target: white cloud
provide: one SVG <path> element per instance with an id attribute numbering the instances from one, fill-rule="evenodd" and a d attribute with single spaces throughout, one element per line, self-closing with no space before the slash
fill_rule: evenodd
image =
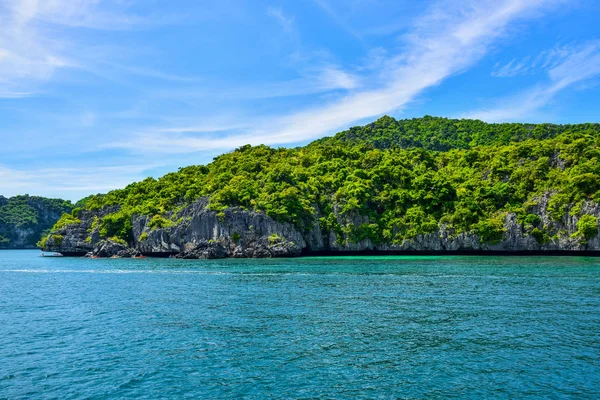
<path id="1" fill-rule="evenodd" d="M 142 18 L 124 13 L 121 0 L 103 2 L 100 8 L 100 0 L 0 0 L 0 18 L 2 25 L 0 32 L 0 98 L 12 98 L 23 97 L 14 94 L 25 93 L 29 95 L 40 90 L 38 86 L 51 79 L 58 70 L 69 68 L 82 68 L 81 54 L 85 49 L 73 40 L 74 36 L 65 34 L 65 29 L 72 28 L 105 29 L 110 30 L 126 29 L 148 22 Z"/>
<path id="2" fill-rule="evenodd" d="M 251 119 L 240 124 L 237 130 L 227 135 L 224 131 L 216 137 L 212 134 L 194 135 L 192 131 L 171 127 L 169 135 L 152 128 L 136 135 L 135 140 L 110 145 L 140 151 L 183 153 L 211 149 L 230 149 L 245 143 L 286 144 L 303 142 L 346 127 L 351 123 L 401 109 L 428 88 L 439 84 L 445 79 L 470 67 L 483 57 L 493 43 L 507 34 L 507 27 L 520 20 L 538 16 L 548 7 L 557 4 L 561 0 L 533 0 L 525 2 L 518 0 L 491 1 L 474 0 L 469 2 L 451 3 L 440 3 L 415 23 L 414 28 L 404 39 L 403 51 L 383 61 L 379 60 L 382 85 L 373 85 L 353 91 L 332 101 L 307 109 L 283 115 Z"/>
<path id="3" fill-rule="evenodd" d="M 285 15 L 284 11 L 283 11 L 282 7 L 267 7 L 267 15 L 274 18 L 282 27 L 282 28 L 288 32 L 292 30 L 294 25 L 295 17 L 291 16 L 291 17 Z"/>
<path id="4" fill-rule="evenodd" d="M 126 14 L 121 12 L 124 2 L 116 0 L 101 1 L 96 0 L 4 0 L 1 4 L 10 10 L 16 25 L 27 26 L 33 23 L 40 22 L 73 27 L 82 27 L 95 29 L 112 30 L 126 29 L 146 23 L 147 20 L 136 15 Z"/>
<path id="5" fill-rule="evenodd" d="M 363 47 L 368 47 L 366 42 L 362 35 L 355 30 L 344 18 L 342 18 L 338 12 L 334 10 L 327 0 L 314 0 L 317 5 L 327 14 L 328 14 L 333 21 L 343 30 L 351 36 L 353 36 Z"/>
<path id="6" fill-rule="evenodd" d="M 155 165 L 128 165 L 104 167 L 70 168 L 45 168 L 32 170 L 9 168 L 0 164 L 0 192 L 5 196 L 10 196 L 27 193 L 33 195 L 40 195 L 58 197 L 73 200 L 77 200 L 92 193 L 106 192 L 110 190 L 124 187 L 133 181 L 144 179 L 148 175 L 144 172 L 157 166 Z"/>
<path id="7" fill-rule="evenodd" d="M 502 66 L 497 64 L 491 74 L 492 76 L 497 77 L 512 77 L 525 74 L 529 72 L 533 67 L 529 64 L 529 57 L 527 57 L 522 61 L 518 61 L 514 59 L 507 64 Z"/>
<path id="8" fill-rule="evenodd" d="M 29 97 L 33 95 L 33 93 L 31 92 L 19 92 L 7 91 L 3 91 L 1 92 L 0 93 L 0 98 L 9 99 L 15 99 Z"/>
<path id="9" fill-rule="evenodd" d="M 344 70 L 337 65 L 325 63 L 321 65 L 304 68 L 298 71 L 299 77 L 294 79 L 275 81 L 256 82 L 249 84 L 240 84 L 233 86 L 228 82 L 206 82 L 201 86 L 189 85 L 184 88 L 171 88 L 153 93 L 155 97 L 174 99 L 180 101 L 184 99 L 218 99 L 238 102 L 242 101 L 279 98 L 312 95 L 335 91 L 349 91 L 359 88 L 362 84 L 361 77 L 350 71 Z M 232 121 L 232 125 L 239 125 L 239 123 Z"/>
<path id="10" fill-rule="evenodd" d="M 97 119 L 97 115 L 94 113 L 89 111 L 85 111 L 80 117 L 80 121 L 82 126 L 85 127 L 91 127 L 95 125 Z"/>
<path id="11" fill-rule="evenodd" d="M 268 98 L 285 97 L 314 94 L 338 90 L 350 90 L 358 88 L 361 85 L 359 77 L 334 65 L 324 65 L 319 67 L 308 68 L 302 71 L 300 78 L 287 81 L 277 82 L 270 82 L 258 85 L 221 90 L 219 92 L 221 96 L 225 96 L 237 99 L 251 99 Z"/>
<path id="12" fill-rule="evenodd" d="M 580 46 L 573 44 L 568 45 L 557 45 L 551 49 L 542 51 L 534 58 L 527 56 L 520 60 L 516 58 L 505 64 L 497 63 L 490 74 L 494 77 L 504 78 L 530 74 L 542 73 L 546 73 L 551 69 L 561 64 L 565 60 L 580 51 Z"/>
<path id="13" fill-rule="evenodd" d="M 356 89 L 359 85 L 357 78 L 347 72 L 335 67 L 326 67 L 323 68 L 319 77 L 318 78 L 318 83 L 320 83 L 320 86 L 327 90 L 334 89 Z"/>
<path id="14" fill-rule="evenodd" d="M 517 120 L 530 117 L 537 111 L 548 105 L 558 93 L 576 84 L 582 83 L 596 77 L 600 76 L 600 41 L 593 41 L 580 46 L 571 46 L 568 50 L 563 47 L 560 52 L 556 51 L 547 52 L 542 65 L 546 70 L 548 81 L 543 84 L 539 84 L 508 98 L 499 100 L 494 107 L 479 110 L 464 115 L 464 117 L 479 119 L 490 122 Z"/>

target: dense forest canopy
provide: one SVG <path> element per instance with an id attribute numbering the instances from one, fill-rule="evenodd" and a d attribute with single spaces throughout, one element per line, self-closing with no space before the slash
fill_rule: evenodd
<path id="1" fill-rule="evenodd" d="M 480 146 L 501 145 L 529 139 L 546 139 L 555 137 L 564 132 L 577 133 L 589 131 L 600 132 L 600 124 L 587 124 L 567 125 L 508 123 L 490 124 L 477 120 L 464 119 L 460 120 L 426 116 L 422 118 L 399 120 L 385 116 L 372 123 L 364 126 L 354 127 L 339 133 L 332 138 L 324 138 L 320 142 L 341 142 L 359 144 L 359 143 L 370 144 L 379 149 L 385 149 L 393 147 L 409 148 L 414 147 L 440 151 L 447 151 L 453 149 L 465 149 Z"/>
<path id="2" fill-rule="evenodd" d="M 459 232 L 470 231 L 478 233 L 482 240 L 493 243 L 502 237 L 503 219 L 507 212 L 514 212 L 540 242 L 548 240 L 550 235 L 529 210 L 538 195 L 550 193 L 552 215 L 559 220 L 573 203 L 571 212 L 576 213 L 584 200 L 600 200 L 600 124 L 562 125 L 540 124 L 489 124 L 474 120 L 457 120 L 429 117 L 399 121 L 387 116 L 363 127 L 357 127 L 299 148 L 275 148 L 248 145 L 218 157 L 208 165 L 186 167 L 157 179 L 149 178 L 103 195 L 91 196 L 58 222 L 57 227 L 76 223 L 81 207 L 90 210 L 114 207 L 114 211 L 98 221 L 101 235 L 131 241 L 131 221 L 134 214 L 151 215 L 154 227 L 164 227 L 174 223 L 179 209 L 203 196 L 209 196 L 211 209 L 221 212 L 229 207 L 239 207 L 263 212 L 277 220 L 292 223 L 301 230 L 309 230 L 317 220 L 323 228 L 346 234 L 354 240 L 369 237 L 375 242 L 398 243 L 419 234 L 433 232 L 443 224 Z M 581 224 L 579 235 L 583 241 L 594 232 L 594 221 L 586 216 Z M 357 226 L 352 223 L 340 223 L 340 216 L 350 221 L 354 215 L 368 216 L 368 222 Z"/>
<path id="3" fill-rule="evenodd" d="M 22 195 L 9 198 L 0 196 L 0 248 L 17 247 L 32 247 L 42 236 L 45 232 L 50 229 L 63 213 L 70 212 L 72 208 L 72 203 L 59 199 L 52 199 L 35 196 Z"/>

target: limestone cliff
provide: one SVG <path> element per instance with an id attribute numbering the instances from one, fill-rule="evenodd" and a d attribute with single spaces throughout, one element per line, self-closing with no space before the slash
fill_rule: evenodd
<path id="1" fill-rule="evenodd" d="M 436 232 L 405 240 L 401 243 L 374 243 L 371 239 L 353 240 L 345 234 L 322 230 L 317 218 L 313 228 L 306 232 L 301 232 L 291 224 L 278 222 L 262 213 L 233 208 L 228 209 L 221 215 L 208 209 L 208 198 L 202 198 L 170 216 L 171 226 L 153 227 L 148 216 L 137 215 L 132 218 L 131 241 L 127 243 L 101 236 L 98 223 L 105 215 L 118 211 L 118 206 L 98 211 L 81 211 L 78 217 L 80 221 L 52 232 L 46 243 L 46 250 L 59 251 L 67 255 L 82 255 L 88 253 L 100 256 L 122 255 L 127 256 L 138 254 L 161 256 L 172 255 L 183 258 L 264 257 L 288 257 L 314 253 L 401 252 L 445 253 L 472 252 L 571 252 L 600 251 L 600 239 L 597 228 L 597 219 L 600 215 L 600 204 L 586 201 L 578 210 L 571 209 L 559 220 L 553 219 L 548 210 L 549 194 L 538 198 L 529 211 L 535 216 L 532 221 L 520 222 L 514 213 L 504 214 L 504 231 L 502 237 L 492 242 L 487 242 L 473 232 L 456 232 L 442 223 Z M 582 233 L 578 224 L 583 215 L 594 218 L 596 226 L 591 235 Z M 356 215 L 352 217 L 338 217 L 338 224 L 358 226 L 369 222 L 367 217 Z"/>
<path id="2" fill-rule="evenodd" d="M 0 248 L 18 249 L 35 248 L 37 242 L 41 239 L 42 235 L 54 225 L 63 213 L 71 212 L 72 206 L 70 202 L 59 199 L 51 199 L 34 196 L 23 195 L 9 198 L 0 196 Z"/>
<path id="3" fill-rule="evenodd" d="M 226 210 L 221 217 L 215 212 L 207 209 L 208 199 L 202 198 L 178 212 L 172 219 L 177 220 L 171 227 L 151 228 L 151 219 L 147 216 L 133 216 L 131 242 L 126 244 L 132 249 L 146 255 L 163 255 L 171 254 L 186 258 L 259 257 L 274 257 L 297 256 L 306 246 L 303 236 L 290 224 L 280 223 L 263 214 L 233 208 Z M 106 239 L 100 233 L 97 221 L 106 215 L 116 211 L 116 208 L 108 208 L 98 212 L 81 211 L 78 222 L 51 233 L 46 243 L 45 250 L 62 252 L 67 255 L 84 254 L 90 252 L 96 255 L 109 255 L 100 253 L 106 246 Z M 124 249 L 113 246 L 116 251 Z"/>
<path id="4" fill-rule="evenodd" d="M 458 252 L 467 253 L 488 252 L 511 253 L 519 252 L 542 253 L 571 252 L 593 252 L 600 251 L 600 237 L 598 233 L 598 219 L 600 219 L 600 204 L 589 201 L 584 203 L 576 213 L 572 206 L 559 221 L 551 217 L 548 205 L 551 195 L 549 193 L 535 199 L 535 204 L 531 206 L 530 213 L 537 216 L 534 223 L 519 222 L 515 213 L 506 213 L 504 217 L 504 232 L 501 239 L 491 243 L 484 240 L 474 232 L 463 232 L 459 233 L 442 224 L 436 232 L 415 237 L 398 244 L 374 243 L 369 239 L 356 242 L 346 238 L 338 238 L 333 232 L 329 233 L 330 242 L 328 250 L 335 251 L 415 252 L 430 252 L 449 253 Z M 578 222 L 583 215 L 593 216 L 596 221 L 596 230 L 592 237 L 586 237 L 579 231 Z M 367 217 L 356 216 L 353 220 L 342 221 L 358 226 L 369 222 Z"/>

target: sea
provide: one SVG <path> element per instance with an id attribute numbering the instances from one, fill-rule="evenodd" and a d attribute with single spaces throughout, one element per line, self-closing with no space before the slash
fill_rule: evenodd
<path id="1" fill-rule="evenodd" d="M 284 259 L 230 259 L 220 260 L 47 258 L 38 251 L 0 251 L 0 399 L 443 399 L 600 398 L 600 258 L 575 257 L 445 256 L 315 257 Z"/>

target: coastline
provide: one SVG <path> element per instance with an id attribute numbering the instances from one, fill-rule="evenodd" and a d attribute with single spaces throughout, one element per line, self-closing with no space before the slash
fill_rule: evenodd
<path id="1" fill-rule="evenodd" d="M 558 233 L 552 237 L 539 237 L 533 234 L 526 222 L 520 221 L 515 213 L 507 213 L 502 220 L 501 236 L 492 241 L 475 231 L 459 232 L 444 224 L 439 224 L 436 232 L 421 234 L 398 243 L 382 243 L 368 237 L 353 238 L 349 233 L 322 226 L 318 218 L 310 229 L 304 230 L 292 224 L 277 221 L 263 213 L 236 208 L 228 208 L 220 215 L 208 208 L 209 199 L 204 197 L 179 211 L 173 218 L 176 222 L 166 226 L 154 226 L 150 217 L 146 215 L 134 215 L 131 219 L 132 227 L 127 241 L 101 234 L 98 223 L 117 209 L 81 210 L 76 221 L 69 222 L 54 230 L 42 244 L 45 251 L 59 252 L 66 256 L 122 257 L 141 256 L 163 258 L 169 257 L 199 259 L 242 258 L 286 258 L 303 256 L 418 255 L 460 255 L 521 256 L 530 255 L 553 256 L 600 256 L 600 234 L 597 230 L 591 237 L 582 237 L 579 230 L 581 216 L 567 214 L 559 221 L 553 220 L 549 214 L 548 207 L 550 195 L 538 197 L 536 207 L 531 209 L 542 225 Z M 600 203 L 586 202 L 580 207 L 583 213 L 600 218 Z M 348 221 L 339 215 L 339 223 L 344 225 L 363 226 L 369 222 L 368 217 L 357 215 Z"/>
<path id="2" fill-rule="evenodd" d="M 494 257 L 515 257 L 524 256 L 529 257 L 533 256 L 538 257 L 600 257 L 600 251 L 596 250 L 551 250 L 543 251 L 539 250 L 529 251 L 528 250 L 516 251 L 483 250 L 471 251 L 466 250 L 450 251 L 383 251 L 364 250 L 360 251 L 318 251 L 312 252 L 308 251 L 304 252 L 297 256 L 265 257 L 249 257 L 256 259 L 272 259 L 276 258 L 280 259 L 321 257 L 325 258 L 332 257 L 376 257 L 399 256 L 461 256 Z M 142 252 L 141 255 L 150 258 L 177 258 L 178 253 L 158 252 L 154 253 L 150 252 Z M 63 256 L 75 258 L 79 257 L 84 259 L 87 253 L 83 252 L 62 252 Z M 218 258 L 203 258 L 206 259 L 241 259 L 233 256 Z M 33 248 L 26 248 L 24 249 L 0 249 L 1 250 L 37 250 Z M 112 258 L 110 257 L 98 257 L 101 258 Z M 241 258 L 249 259 L 246 256 Z"/>
<path id="3" fill-rule="evenodd" d="M 31 246 L 33 247 L 26 247 L 8 248 L 0 248 L 0 251 L 5 250 L 38 250 L 42 251 L 40 249 L 35 246 Z"/>

